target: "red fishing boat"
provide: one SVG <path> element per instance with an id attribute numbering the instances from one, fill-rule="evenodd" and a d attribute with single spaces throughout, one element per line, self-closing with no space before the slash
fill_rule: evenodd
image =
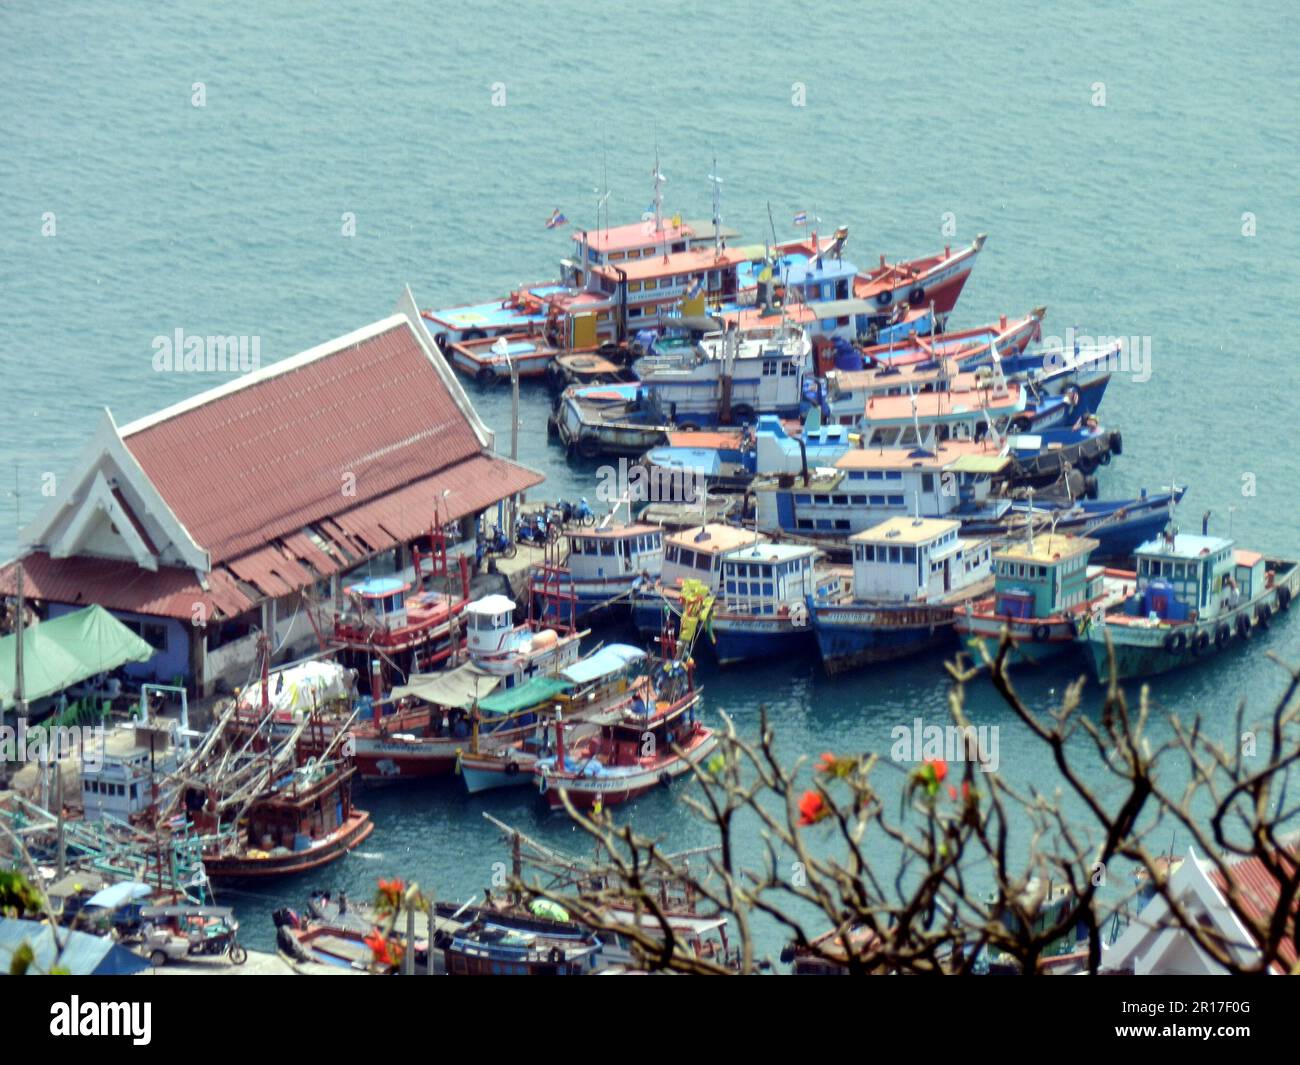
<path id="1" fill-rule="evenodd" d="M 534 776 L 539 792 L 553 809 L 562 807 L 564 793 L 579 809 L 622 803 L 657 787 L 664 787 L 708 758 L 717 747 L 717 736 L 696 718 L 701 694 L 693 686 L 691 664 L 671 659 L 663 662 L 654 686 L 656 697 L 652 700 L 637 698 L 594 720 L 600 729 L 566 748 L 563 717 L 556 718 L 556 755 L 536 761 Z"/>

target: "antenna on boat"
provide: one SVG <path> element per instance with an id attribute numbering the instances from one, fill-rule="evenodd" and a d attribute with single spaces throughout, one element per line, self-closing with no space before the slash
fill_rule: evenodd
<path id="1" fill-rule="evenodd" d="M 655 160 L 654 169 L 652 177 L 654 189 L 653 200 L 654 221 L 656 234 L 662 230 L 662 186 L 668 179 L 661 173 L 656 137 Z"/>
<path id="2" fill-rule="evenodd" d="M 707 178 L 712 183 L 713 197 L 713 218 L 715 257 L 720 257 L 722 240 L 721 233 L 720 199 L 721 187 L 723 180 L 717 173 L 718 169 L 715 156 L 713 163 L 713 167 Z"/>

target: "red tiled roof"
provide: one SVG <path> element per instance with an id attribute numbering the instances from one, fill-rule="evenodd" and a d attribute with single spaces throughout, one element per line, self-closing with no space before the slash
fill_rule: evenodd
<path id="1" fill-rule="evenodd" d="M 301 531 L 267 543 L 215 567 L 207 576 L 208 590 L 203 590 L 192 571 L 165 566 L 153 573 L 126 562 L 84 557 L 53 559 L 40 552 L 24 558 L 26 597 L 62 603 L 99 603 L 107 608 L 189 620 L 200 603 L 207 616 L 235 616 L 248 610 L 262 597 L 281 597 L 354 565 L 358 560 L 429 532 L 437 504 L 443 520 L 455 520 L 488 507 L 497 500 L 540 484 L 542 476 L 497 456 L 484 453 L 320 522 L 316 527 L 335 553 L 326 553 Z M 0 594 L 14 594 L 17 589 L 13 565 L 0 571 Z"/>
<path id="2" fill-rule="evenodd" d="M 1228 868 L 1228 874 L 1237 890 L 1239 905 L 1255 925 L 1266 928 L 1272 920 L 1279 904 L 1280 890 L 1278 882 L 1266 868 L 1258 856 L 1232 863 Z M 1300 906 L 1300 900 L 1293 900 L 1291 914 L 1277 948 L 1278 959 L 1288 970 L 1296 964 L 1297 954 L 1294 935 L 1296 914 Z M 1276 856 L 1285 876 L 1295 877 L 1297 869 L 1297 857 L 1300 852 L 1300 845 L 1294 844 Z M 1226 899 L 1229 891 L 1223 873 L 1215 867 L 1208 872 L 1210 879 Z"/>
<path id="3" fill-rule="evenodd" d="M 214 566 L 340 511 L 380 497 L 434 471 L 450 467 L 481 452 L 480 442 L 405 321 L 377 335 L 207 400 L 125 430 L 123 441 L 195 541 L 209 552 Z M 431 513 L 420 518 L 427 528 Z"/>
<path id="4" fill-rule="evenodd" d="M 53 559 L 43 552 L 36 552 L 23 558 L 25 596 L 32 599 L 71 604 L 98 604 L 108 609 L 184 619 L 192 618 L 196 604 L 201 604 L 207 616 L 212 616 L 215 607 L 225 614 L 239 614 L 253 604 L 230 586 L 224 586 L 216 597 L 201 589 L 193 571 L 169 567 L 150 572 L 129 562 L 83 557 Z M 15 565 L 0 571 L 0 593 L 11 595 L 16 593 Z M 224 601 L 232 610 L 221 608 L 216 600 Z"/>

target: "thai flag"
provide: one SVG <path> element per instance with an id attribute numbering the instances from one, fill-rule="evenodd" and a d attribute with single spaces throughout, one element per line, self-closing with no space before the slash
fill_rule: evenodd
<path id="1" fill-rule="evenodd" d="M 568 220 L 557 207 L 553 212 L 550 218 L 545 225 L 546 228 L 551 229 L 567 224 Z"/>
<path id="2" fill-rule="evenodd" d="M 807 215 L 806 211 L 800 211 L 794 216 L 793 225 L 801 227 L 807 225 Z"/>

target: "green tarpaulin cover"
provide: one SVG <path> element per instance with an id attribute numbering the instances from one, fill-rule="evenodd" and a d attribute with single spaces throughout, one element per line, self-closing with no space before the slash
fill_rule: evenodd
<path id="1" fill-rule="evenodd" d="M 156 653 L 153 647 L 98 605 L 93 606 L 34 625 L 24 631 L 24 696 L 29 702 L 60 692 L 89 678 L 131 662 L 145 662 Z M 0 708 L 8 709 L 14 706 L 16 634 L 0 637 Z"/>
<path id="2" fill-rule="evenodd" d="M 508 714 L 534 706 L 573 686 L 570 682 L 554 677 L 545 676 L 533 678 L 523 684 L 497 693 L 479 702 L 479 709 L 485 713 L 500 714 Z"/>

